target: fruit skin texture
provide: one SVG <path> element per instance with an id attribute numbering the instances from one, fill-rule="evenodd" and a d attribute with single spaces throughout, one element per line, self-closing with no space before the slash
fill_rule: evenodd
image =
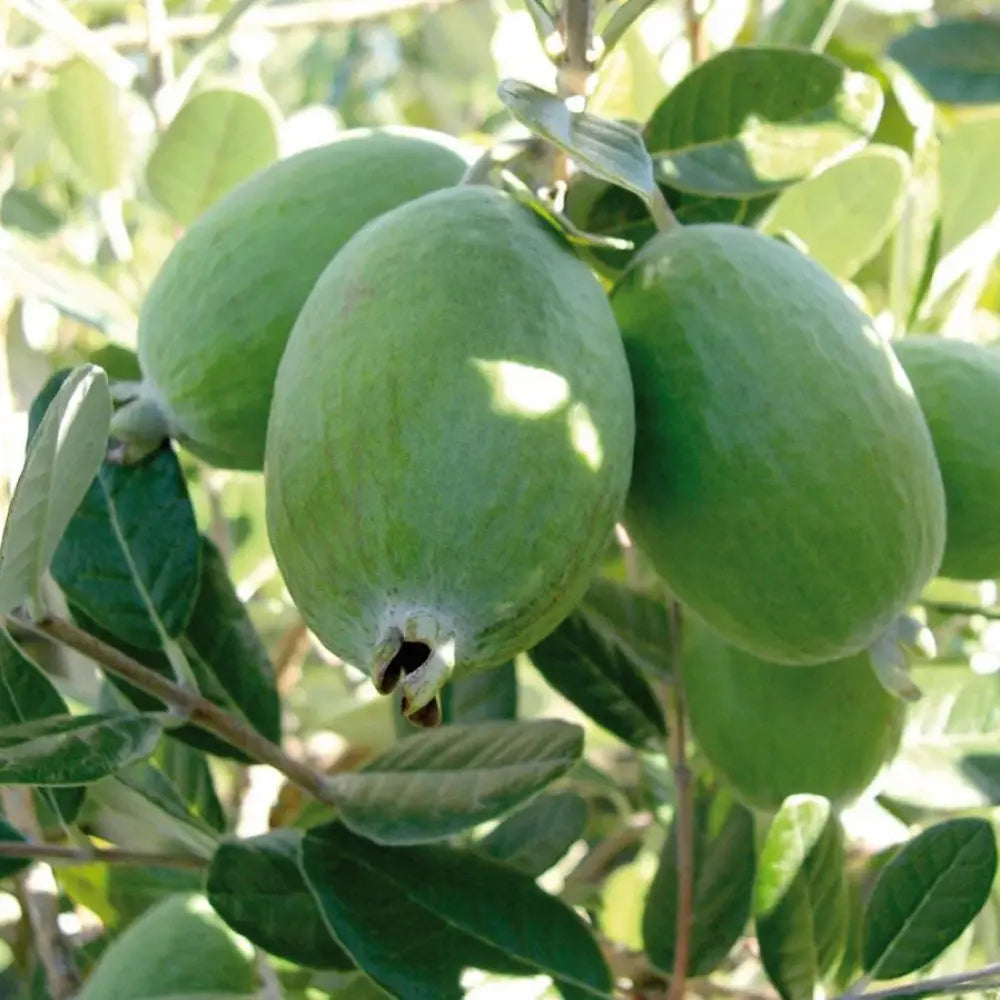
<path id="1" fill-rule="evenodd" d="M 800 793 L 822 794 L 840 808 L 859 797 L 898 750 L 905 720 L 905 703 L 889 694 L 879 683 L 865 652 L 833 662 L 795 669 L 764 661 L 731 646 L 701 621 L 689 615 L 685 618 L 682 645 L 682 672 L 686 701 L 694 739 L 709 761 L 751 807 L 776 812 L 785 796 Z"/>
<path id="2" fill-rule="evenodd" d="M 942 473 L 947 503 L 947 540 L 940 575 L 957 579 L 980 580 L 1000 577 L 1000 519 L 997 515 L 997 504 L 1000 499 L 1000 352 L 977 344 L 929 336 L 910 336 L 892 345 L 912 384 L 928 424 Z"/>
<path id="3" fill-rule="evenodd" d="M 338 656 L 371 672 L 379 689 L 402 641 L 427 644 L 432 655 L 400 681 L 410 710 L 431 701 L 450 673 L 495 665 L 546 636 L 578 601 L 602 557 L 627 490 L 634 439 L 633 397 L 623 346 L 608 302 L 597 280 L 553 229 L 511 198 L 487 187 L 466 186 L 430 194 L 386 214 L 359 232 L 325 270 L 301 312 L 279 369 L 269 427 L 265 475 L 269 535 L 286 584 L 312 630 Z"/>
<path id="4" fill-rule="evenodd" d="M 944 545 L 944 493 L 928 430 L 901 367 L 866 319 L 827 274 L 792 247 L 744 228 L 710 223 L 661 234 L 649 242 L 611 293 L 635 384 L 637 433 L 634 471 L 625 520 L 630 532 L 674 593 L 734 645 L 778 663 L 803 666 L 853 654 L 872 643 L 935 574 Z"/>
<path id="5" fill-rule="evenodd" d="M 190 994 L 256 995 L 256 978 L 252 949 L 224 924 L 203 895 L 197 894 L 172 895 L 155 904 L 126 928 L 103 953 L 76 1000 L 153 1000 Z"/>
<path id="6" fill-rule="evenodd" d="M 298 153 L 255 174 L 214 205 L 190 227 L 165 262 L 144 302 L 139 321 L 138 352 L 144 378 L 139 405 L 118 416 L 112 431 L 124 438 L 144 436 L 149 409 L 166 412 L 167 430 L 198 456 L 219 467 L 254 470 L 262 469 L 268 411 L 276 369 L 294 321 L 315 280 L 340 247 L 366 222 L 412 198 L 458 182 L 467 164 L 456 144 L 446 135 L 414 128 L 349 131 L 333 143 Z"/>

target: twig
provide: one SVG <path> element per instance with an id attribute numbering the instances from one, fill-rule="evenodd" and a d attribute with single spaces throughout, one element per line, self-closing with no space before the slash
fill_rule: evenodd
<path id="1" fill-rule="evenodd" d="M 680 605 L 673 600 L 670 605 L 670 635 L 672 659 L 676 680 L 668 695 L 667 708 L 668 734 L 668 755 L 672 765 L 676 796 L 674 820 L 677 832 L 677 915 L 673 966 L 668 1000 L 682 1000 L 688 971 L 693 903 L 693 800 L 691 775 L 686 756 L 685 705 L 680 675 L 681 615 Z"/>
<path id="2" fill-rule="evenodd" d="M 918 991 L 929 995 L 968 985 L 977 984 L 984 980 L 1000 976 L 1000 961 L 969 972 L 952 974 L 934 978 L 925 979 L 918 982 L 869 992 L 857 993 L 851 988 L 834 1000 L 887 1000 L 889 998 L 911 995 Z"/>
<path id="3" fill-rule="evenodd" d="M 14 619 L 18 624 L 56 640 L 93 660 L 105 669 L 170 706 L 181 710 L 190 723 L 216 735 L 242 751 L 257 762 L 270 765 L 315 798 L 332 805 L 338 804 L 330 785 L 323 775 L 291 757 L 241 720 L 220 708 L 194 691 L 170 681 L 64 619 L 51 617 L 39 622 L 27 622 L 21 619 Z"/>
<path id="4" fill-rule="evenodd" d="M 285 30 L 303 27 L 337 27 L 364 21 L 382 19 L 397 13 L 425 8 L 443 7 L 460 0 L 304 0 L 300 3 L 280 4 L 248 11 L 235 26 L 235 30 Z M 0 76 L 7 73 L 22 76 L 36 69 L 53 68 L 73 57 L 75 50 L 64 40 L 47 35 L 32 45 L 0 51 Z M 163 41 L 173 43 L 203 40 L 211 36 L 218 28 L 222 18 L 214 15 L 200 14 L 172 18 L 163 25 Z M 142 50 L 148 45 L 148 33 L 146 24 L 130 24 L 118 23 L 86 33 L 106 50 Z"/>
<path id="5" fill-rule="evenodd" d="M 79 986 L 79 976 L 72 953 L 61 933 L 58 922 L 58 892 L 51 869 L 41 864 L 20 876 L 16 883 L 16 893 L 23 913 L 26 929 L 30 934 L 34 951 L 44 972 L 46 985 L 52 1000 L 67 1000 L 75 994 Z M 4 809 L 12 824 L 36 839 L 42 836 L 30 789 L 24 788 L 3 788 L 2 795 Z"/>
<path id="6" fill-rule="evenodd" d="M 148 101 L 152 110 L 157 130 L 162 131 L 168 123 L 163 113 L 158 96 L 163 87 L 173 83 L 175 72 L 172 46 L 166 36 L 166 29 L 168 18 L 164 0 L 145 0 L 147 38 L 146 40 Z"/>
<path id="7" fill-rule="evenodd" d="M 635 842 L 642 839 L 652 822 L 652 815 L 648 813 L 640 813 L 630 818 L 628 824 L 614 834 L 599 840 L 580 862 L 567 876 L 565 880 L 566 887 L 597 881 L 606 874 L 608 867 L 615 859 Z"/>
<path id="8" fill-rule="evenodd" d="M 21 858 L 69 862 L 79 864 L 100 863 L 192 869 L 203 869 L 207 863 L 204 859 L 193 855 L 169 855 L 108 848 L 79 848 L 65 845 L 12 841 L 0 842 L 0 858 Z"/>
<path id="9" fill-rule="evenodd" d="M 975 605 L 956 602 L 948 602 L 929 600 L 922 600 L 918 602 L 925 608 L 946 614 L 978 616 L 991 620 L 1000 620 L 1000 609 L 993 609 L 983 608 Z"/>
<path id="10" fill-rule="evenodd" d="M 594 0 L 564 0 L 562 18 L 562 31 L 564 42 L 564 51 L 559 63 L 558 89 L 562 97 L 587 97 L 594 69 L 593 55 L 594 29 Z"/>
<path id="11" fill-rule="evenodd" d="M 703 14 L 698 9 L 699 0 L 684 0 L 684 11 L 686 32 L 690 48 L 691 66 L 696 66 L 705 60 L 708 55 L 707 37 L 703 29 Z"/>

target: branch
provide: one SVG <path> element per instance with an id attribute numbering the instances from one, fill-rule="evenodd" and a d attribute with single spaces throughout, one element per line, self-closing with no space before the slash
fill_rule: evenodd
<path id="1" fill-rule="evenodd" d="M 207 866 L 207 862 L 202 858 L 192 855 L 165 855 L 119 849 L 91 848 L 79 848 L 62 845 L 13 841 L 0 842 L 0 858 L 47 860 L 86 864 L 97 862 L 114 864 L 163 867 L 201 870 Z"/>
<path id="2" fill-rule="evenodd" d="M 180 710 L 189 722 L 218 736 L 256 761 L 272 766 L 290 781 L 317 799 L 331 805 L 337 805 L 330 784 L 323 775 L 286 754 L 282 748 L 268 740 L 240 719 L 220 708 L 193 690 L 176 684 L 64 619 L 51 617 L 39 622 L 28 622 L 22 619 L 13 619 L 17 624 L 58 641 L 95 661 L 105 669 L 170 706 Z"/>
<path id="3" fill-rule="evenodd" d="M 697 66 L 707 58 L 708 52 L 707 38 L 703 29 L 703 13 L 698 10 L 698 0 L 684 0 L 684 7 L 685 27 L 690 49 L 691 66 Z"/>
<path id="4" fill-rule="evenodd" d="M 446 6 L 458 0 L 304 0 L 298 3 L 284 4 L 249 11 L 236 23 L 235 30 L 286 30 L 301 27 L 335 27 L 384 18 L 401 12 Z M 0 75 L 24 76 L 33 70 L 55 67 L 73 57 L 75 51 L 67 44 L 47 34 L 32 45 L 0 51 Z M 188 42 L 210 38 L 218 29 L 223 18 L 213 15 L 201 14 L 172 18 L 163 24 L 162 40 L 166 42 Z M 146 24 L 119 23 L 87 32 L 101 46 L 115 50 L 142 50 L 148 45 L 148 33 Z"/>
<path id="5" fill-rule="evenodd" d="M 926 995 L 943 992 L 969 985 L 983 986 L 982 980 L 1000 977 L 1000 963 L 994 963 L 973 971 L 924 979 L 918 982 L 869 992 L 857 993 L 850 989 L 834 1000 L 890 1000 L 890 998 Z"/>
<path id="6" fill-rule="evenodd" d="M 670 639 L 675 681 L 668 695 L 667 711 L 668 719 L 668 754 L 673 768 L 676 797 L 674 820 L 677 831 L 677 915 L 674 957 L 668 1000 L 683 1000 L 689 960 L 693 903 L 693 800 L 691 776 L 686 757 L 685 706 L 680 674 L 681 611 L 678 602 L 672 601 L 670 607 Z"/>
<path id="7" fill-rule="evenodd" d="M 559 63 L 558 86 L 560 97 L 586 97 L 594 70 L 593 57 L 594 31 L 594 0 L 564 0 L 562 18 L 562 31 L 564 42 L 564 51 Z"/>

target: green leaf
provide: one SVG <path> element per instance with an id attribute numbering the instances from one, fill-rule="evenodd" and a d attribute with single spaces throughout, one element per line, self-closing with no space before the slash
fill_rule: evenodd
<path id="1" fill-rule="evenodd" d="M 639 132 L 627 124 L 606 119 L 583 112 L 571 111 L 563 99 L 523 81 L 508 79 L 501 82 L 498 91 L 501 100 L 518 120 L 568 153 L 581 168 L 595 176 L 630 190 L 646 200 L 659 194 L 653 179 L 652 163 Z"/>
<path id="2" fill-rule="evenodd" d="M 604 44 L 605 55 L 613 48 L 636 20 L 653 4 L 656 0 L 622 0 L 615 9 L 601 33 L 601 38 Z"/>
<path id="3" fill-rule="evenodd" d="M 583 733 L 579 727 L 559 720 L 535 720 L 522 722 L 493 721 L 467 726 L 449 726 L 422 732 L 395 745 L 357 771 L 337 775 L 330 780 L 343 821 L 356 832 L 383 844 L 409 844 L 443 838 L 499 815 L 538 792 L 569 769 L 582 755 Z"/>
<path id="4" fill-rule="evenodd" d="M 747 198 L 776 191 L 863 147 L 876 129 L 883 103 L 882 91 L 875 78 L 848 70 L 831 58 L 802 50 L 744 46 L 727 50 L 699 65 L 672 90 L 653 114 L 645 129 L 646 145 L 654 159 L 657 180 L 688 192 Z"/>
<path id="5" fill-rule="evenodd" d="M 583 834 L 588 818 L 587 802 L 580 796 L 569 791 L 539 796 L 507 818 L 474 846 L 477 852 L 507 864 L 533 877 L 538 877 L 558 862 Z"/>
<path id="6" fill-rule="evenodd" d="M 281 707 L 273 668 L 268 653 L 232 583 L 219 550 L 205 535 L 201 538 L 201 575 L 196 602 L 184 632 L 185 645 L 189 644 L 225 694 L 227 707 L 238 712 L 263 735 L 273 742 L 281 742 Z"/>
<path id="7" fill-rule="evenodd" d="M 872 979 L 894 979 L 914 971 L 929 963 L 955 941 L 981 910 L 989 896 L 997 867 L 997 845 L 991 824 L 982 818 L 962 817 L 933 825 L 909 842 L 881 872 L 865 908 L 862 957 L 863 967 Z"/>
<path id="8" fill-rule="evenodd" d="M 846 0 L 784 0 L 762 33 L 761 41 L 769 45 L 808 48 L 818 52 L 823 49 L 833 33 L 847 5 Z"/>
<path id="9" fill-rule="evenodd" d="M 336 823 L 309 831 L 302 842 L 301 863 L 303 872 L 331 930 L 358 965 L 391 994 L 402 1000 L 461 1000 L 464 994 L 457 981 L 463 968 L 474 967 L 521 975 L 550 974 L 568 998 L 611 997 L 611 977 L 589 927 L 567 906 L 539 888 L 531 878 L 473 853 L 437 846 L 384 848 L 362 839 Z"/>
<path id="10" fill-rule="evenodd" d="M 165 636 L 177 637 L 188 623 L 198 590 L 201 542 L 183 473 L 173 449 L 167 443 L 139 465 L 123 466 L 105 461 L 65 530 L 52 559 L 52 574 L 68 599 L 113 634 L 141 648 L 159 649 Z M 29 416 L 29 429 L 35 425 L 47 402 L 66 376 L 61 372 L 53 376 L 34 401 Z"/>
<path id="11" fill-rule="evenodd" d="M 763 965 L 770 979 L 784 1000 L 813 1000 L 815 987 L 838 962 L 846 944 L 848 903 L 843 836 L 840 824 L 828 801 L 817 796 L 790 796 L 775 816 L 762 848 L 754 891 L 754 914 Z"/>
<path id="12" fill-rule="evenodd" d="M 994 219 L 1000 202 L 1000 172 L 995 168 L 1000 159 L 1000 113 L 991 113 L 959 122 L 942 137 L 940 151 L 941 223 L 941 252 L 944 256 L 975 235 Z M 973 255 L 975 264 L 981 259 L 981 252 Z"/>
<path id="13" fill-rule="evenodd" d="M 111 413 L 111 399 L 105 374 L 93 365 L 83 365 L 66 374 L 65 379 L 39 415 L 37 432 L 31 435 L 24 466 L 14 490 L 0 542 L 0 614 L 6 614 L 31 597 L 42 611 L 37 589 L 67 527 L 98 470 L 107 445 Z"/>
<path id="14" fill-rule="evenodd" d="M 195 814 L 169 779 L 148 759 L 132 764 L 115 774 L 89 786 L 87 792 L 87 830 L 109 841 L 127 843 L 139 849 L 171 852 L 180 848 L 201 857 L 211 858 L 220 836 L 201 816 Z"/>
<path id="15" fill-rule="evenodd" d="M 452 681 L 441 691 L 442 719 L 445 724 L 465 724 L 489 720 L 513 719 L 517 717 L 518 694 L 515 665 L 512 660 L 497 667 L 477 672 Z"/>
<path id="16" fill-rule="evenodd" d="M 695 801 L 693 859 L 694 886 L 689 951 L 689 975 L 696 976 L 708 975 L 721 963 L 742 934 L 750 915 L 755 869 L 754 818 L 750 811 L 727 796 L 699 794 Z M 643 939 L 648 956 L 656 966 L 668 972 L 673 969 L 677 915 L 677 830 L 674 822 L 661 852 L 659 865 L 646 898 L 642 926 Z"/>
<path id="17" fill-rule="evenodd" d="M 142 715 L 130 712 L 109 712 L 75 716 L 63 715 L 0 728 L 0 783 L 38 785 L 79 785 L 96 781 L 150 755 L 162 731 L 162 715 Z"/>
<path id="18" fill-rule="evenodd" d="M 33 862 L 29 856 L 25 858 L 0 858 L 0 878 L 6 878 L 17 874 L 31 866 Z M 4 820 L 0 818 L 0 843 L 26 843 L 27 839 L 17 830 Z"/>
<path id="19" fill-rule="evenodd" d="M 183 106 L 158 141 L 147 164 L 146 177 L 152 195 L 179 223 L 187 225 L 237 184 L 276 159 L 278 154 L 277 130 L 274 115 L 262 101 L 248 93 L 232 89 L 212 89 L 197 94 Z"/>
<path id="20" fill-rule="evenodd" d="M 60 67 L 55 73 L 54 87 L 49 94 L 49 107 L 55 131 L 67 149 L 79 174 L 92 190 L 98 192 L 116 188 L 122 181 L 128 161 L 129 129 L 120 108 L 117 89 L 106 75 L 85 59 L 76 58 Z"/>
<path id="21" fill-rule="evenodd" d="M 152 760 L 175 789 L 189 811 L 203 820 L 214 830 L 221 832 L 227 829 L 228 821 L 217 793 L 209 763 L 204 754 L 177 740 L 162 740 L 156 748 Z"/>
<path id="22" fill-rule="evenodd" d="M 895 147 L 873 145 L 850 158 L 834 165 L 818 175 L 785 189 L 768 212 L 760 228 L 770 234 L 792 233 L 810 255 L 838 278 L 849 279 L 878 252 L 898 222 L 903 208 L 911 165 L 904 153 Z"/>
<path id="23" fill-rule="evenodd" d="M 643 748 L 659 743 L 667 728 L 658 701 L 639 665 L 607 626 L 607 618 L 591 613 L 588 606 L 582 605 L 553 632 L 529 652 L 530 659 L 548 683 L 599 724 L 632 746 Z"/>
<path id="24" fill-rule="evenodd" d="M 29 189 L 10 187 L 0 197 L 0 225 L 9 228 L 17 228 L 35 237 L 45 237 L 53 234 L 63 223 L 62 217 L 45 202 L 38 192 Z"/>
<path id="25" fill-rule="evenodd" d="M 671 639 L 671 628 L 668 610 L 664 603 L 602 577 L 597 577 L 589 587 L 582 601 L 587 618 L 622 650 L 630 661 L 649 674 L 670 676 L 672 672 Z"/>
<path id="26" fill-rule="evenodd" d="M 222 842 L 212 859 L 207 878 L 207 893 L 212 906 L 232 928 L 269 953 L 308 968 L 345 970 L 353 967 L 353 963 L 331 934 L 300 871 L 298 861 L 302 832 L 285 828 L 252 838 Z"/>
<path id="27" fill-rule="evenodd" d="M 0 628 L 0 728 L 56 716 L 69 715 L 69 710 L 61 695 L 38 666 L 23 652 L 6 629 Z M 67 824 L 75 819 L 81 806 L 84 790 L 79 788 L 43 789 L 37 790 L 46 806 Z"/>
<path id="28" fill-rule="evenodd" d="M 917 27 L 892 41 L 888 47 L 888 55 L 906 69 L 936 102 L 955 104 L 1000 103 L 1000 23 L 985 17 L 978 19 L 943 21 L 930 27 Z"/>

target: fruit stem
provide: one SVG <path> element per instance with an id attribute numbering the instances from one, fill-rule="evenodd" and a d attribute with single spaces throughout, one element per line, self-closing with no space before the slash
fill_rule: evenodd
<path id="1" fill-rule="evenodd" d="M 659 186 L 655 184 L 653 188 L 647 197 L 646 202 L 655 226 L 658 232 L 667 232 L 680 226 L 679 220 L 675 216 Z"/>
<path id="2" fill-rule="evenodd" d="M 292 783 L 320 801 L 335 806 L 339 804 L 330 783 L 323 775 L 285 753 L 281 747 L 271 742 L 247 724 L 189 688 L 176 684 L 64 619 L 51 616 L 35 622 L 21 618 L 2 617 L 0 624 L 18 626 L 56 641 L 88 657 L 109 673 L 122 678 L 168 705 L 183 712 L 190 723 L 218 736 L 257 762 L 271 765 Z"/>
<path id="3" fill-rule="evenodd" d="M 680 605 L 675 600 L 670 603 L 670 634 L 673 683 L 668 694 L 666 709 L 668 726 L 667 753 L 672 766 L 675 789 L 675 804 L 674 821 L 677 832 L 676 844 L 677 884 L 677 915 L 674 954 L 674 965 L 671 976 L 668 1000 L 682 1000 L 688 971 L 693 903 L 693 844 L 694 838 L 692 781 L 686 755 L 685 705 L 680 673 L 680 643 L 682 623 Z"/>

